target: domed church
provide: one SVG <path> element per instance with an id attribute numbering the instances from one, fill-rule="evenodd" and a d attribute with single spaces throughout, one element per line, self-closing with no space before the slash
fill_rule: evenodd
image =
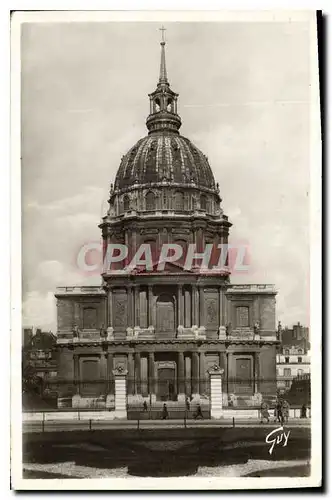
<path id="1" fill-rule="evenodd" d="M 122 158 L 115 179 L 111 184 L 108 211 L 101 223 L 104 263 L 100 287 L 63 286 L 56 290 L 58 328 L 57 341 L 59 356 L 58 381 L 58 406 L 111 408 L 114 403 L 114 369 L 121 367 L 127 375 L 127 408 L 147 402 L 157 407 L 164 402 L 172 406 L 183 406 L 186 401 L 199 402 L 203 408 L 209 406 L 209 369 L 218 366 L 222 370 L 223 406 L 257 406 L 264 398 L 272 398 L 276 392 L 276 361 L 275 288 L 266 284 L 231 285 L 229 260 L 226 252 L 231 224 L 221 206 L 220 191 L 207 157 L 188 139 L 180 134 L 182 122 L 178 112 L 178 94 L 171 89 L 166 70 L 165 40 L 161 44 L 161 55 L 159 79 L 156 88 L 149 96 L 149 114 L 146 120 L 147 132 Z"/>

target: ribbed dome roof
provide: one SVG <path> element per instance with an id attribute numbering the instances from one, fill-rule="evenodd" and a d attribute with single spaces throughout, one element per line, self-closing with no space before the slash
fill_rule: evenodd
<path id="1" fill-rule="evenodd" d="M 189 139 L 171 132 L 165 131 L 166 132 L 154 133 L 139 140 L 122 159 L 120 166 L 115 179 L 115 188 L 120 190 L 128 188 L 136 184 L 143 184 L 169 182 L 180 184 L 193 184 L 199 187 L 215 189 L 215 182 L 213 174 L 207 159 L 204 155 Z"/>
<path id="2" fill-rule="evenodd" d="M 146 120 L 146 124 L 150 134 L 138 141 L 122 159 L 115 179 L 114 188 L 118 190 L 124 190 L 136 185 L 168 182 L 176 184 L 190 184 L 194 187 L 216 190 L 214 177 L 206 157 L 190 140 L 180 135 L 181 119 L 177 112 L 177 104 L 178 94 L 171 89 L 167 78 L 165 52 L 165 42 L 163 37 L 161 44 L 160 74 L 156 90 L 149 95 L 150 103 L 150 113 Z"/>

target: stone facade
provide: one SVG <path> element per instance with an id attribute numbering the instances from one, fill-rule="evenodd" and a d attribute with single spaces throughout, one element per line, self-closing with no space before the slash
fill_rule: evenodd
<path id="1" fill-rule="evenodd" d="M 161 42 L 161 71 L 157 88 L 150 96 L 150 113 L 147 119 L 148 136 L 140 140 L 122 159 L 115 181 L 111 186 L 108 212 L 100 224 L 104 246 L 104 260 L 111 245 L 123 244 L 129 251 L 125 258 L 104 267 L 101 287 L 64 287 L 57 289 L 59 369 L 59 405 L 70 399 L 77 406 L 109 406 L 114 398 L 114 370 L 121 368 L 127 373 L 127 402 L 141 402 L 145 399 L 184 402 L 186 396 L 198 401 L 210 401 L 209 371 L 217 364 L 223 371 L 223 405 L 258 405 L 262 397 L 274 397 L 276 390 L 276 370 L 275 291 L 272 285 L 231 285 L 227 259 L 216 271 L 220 256 L 219 245 L 227 248 L 229 231 L 231 224 L 221 208 L 221 198 L 207 159 L 189 140 L 179 135 L 181 120 L 177 112 L 177 94 L 171 90 L 167 78 L 165 60 L 165 43 Z M 162 245 L 175 243 L 184 250 L 177 262 L 167 262 L 162 269 L 158 266 Z M 206 268 L 198 265 L 198 257 L 189 269 L 185 264 L 190 245 L 195 245 L 196 253 L 203 253 L 209 244 L 213 247 Z M 152 261 L 150 266 L 129 265 L 141 245 L 149 245 Z"/>
<path id="2" fill-rule="evenodd" d="M 227 394 L 226 405 L 257 405 L 260 393 L 265 397 L 273 397 L 276 389 L 275 368 L 277 336 L 272 328 L 255 331 L 254 322 L 258 317 L 264 326 L 263 310 L 266 306 L 274 312 L 276 294 L 271 286 L 260 285 L 259 291 L 253 284 L 241 291 L 239 285 L 207 286 L 203 278 L 196 279 L 192 285 L 178 275 L 165 277 L 164 284 L 160 275 L 126 279 L 117 277 L 118 283 L 112 281 L 112 287 L 99 288 L 81 287 L 57 290 L 58 303 L 65 302 L 67 306 L 57 311 L 72 311 L 72 315 L 66 315 L 68 323 L 58 330 L 59 365 L 60 389 L 59 399 L 66 398 L 75 392 L 75 405 L 103 407 L 114 397 L 114 385 L 113 370 L 120 364 L 128 373 L 128 401 L 136 402 L 146 398 L 183 401 L 185 396 L 205 400 L 209 398 L 208 383 L 208 372 L 216 363 L 224 370 L 223 393 Z M 245 327 L 233 323 L 234 327 L 226 329 L 230 318 L 234 318 L 237 307 L 248 307 L 251 323 Z M 185 327 L 179 323 L 184 315 L 184 292 L 188 288 L 189 292 L 190 326 Z M 95 309 L 95 313 L 89 313 L 88 318 L 99 318 L 96 325 L 84 325 L 84 308 Z M 168 294 L 172 301 L 164 301 L 161 310 L 158 309 L 158 299 Z M 79 322 L 74 324 L 74 310 L 82 310 Z M 142 288 L 147 297 L 147 307 L 142 307 Z M 215 307 L 211 308 L 210 296 L 215 294 Z M 210 320 L 218 321 L 217 326 L 206 319 L 210 316 Z M 174 308 L 170 304 L 175 304 L 174 318 L 170 320 Z M 167 304 L 167 315 L 162 309 Z M 108 328 L 102 329 L 106 323 Z M 263 304 L 262 312 L 259 305 Z"/>

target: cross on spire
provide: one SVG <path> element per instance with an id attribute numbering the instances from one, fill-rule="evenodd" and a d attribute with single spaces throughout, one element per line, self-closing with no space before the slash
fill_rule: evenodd
<path id="1" fill-rule="evenodd" d="M 166 40 L 165 39 L 165 35 L 166 27 L 165 29 L 163 25 L 161 28 L 158 29 L 162 32 L 162 39 L 161 43 L 165 44 Z"/>
<path id="2" fill-rule="evenodd" d="M 162 41 L 160 42 L 161 48 L 161 55 L 160 72 L 159 83 L 168 83 L 167 76 L 166 66 L 165 49 L 165 43 L 166 45 L 164 32 L 167 30 L 165 29 L 163 25 L 162 27 L 158 29 L 162 32 Z"/>

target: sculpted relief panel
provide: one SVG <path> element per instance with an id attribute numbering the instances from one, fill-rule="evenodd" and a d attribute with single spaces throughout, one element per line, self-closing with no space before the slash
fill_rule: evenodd
<path id="1" fill-rule="evenodd" d="M 207 329 L 216 328 L 219 326 L 219 309 L 218 305 L 219 301 L 218 291 L 212 290 L 205 290 L 205 320 Z"/>
<path id="2" fill-rule="evenodd" d="M 114 326 L 117 327 L 121 327 L 125 328 L 127 325 L 127 295 L 125 291 L 121 292 L 117 292 L 114 296 Z"/>

